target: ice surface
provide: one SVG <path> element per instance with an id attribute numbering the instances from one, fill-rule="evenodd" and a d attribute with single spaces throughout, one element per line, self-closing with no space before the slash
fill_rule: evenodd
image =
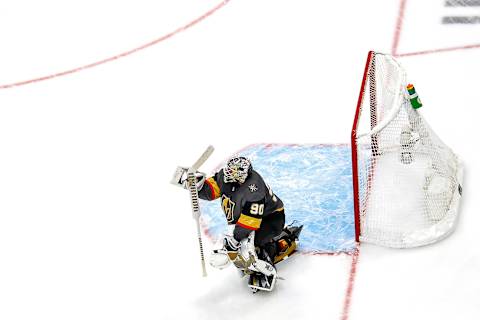
<path id="1" fill-rule="evenodd" d="M 168 184 L 177 165 L 190 166 L 209 143 L 217 149 L 201 170 L 210 171 L 215 164 L 245 145 L 265 141 L 303 143 L 348 142 L 367 50 L 390 51 L 401 3 L 406 3 L 405 19 L 399 39 L 399 52 L 470 44 L 462 38 L 480 36 L 480 25 L 444 27 L 437 9 L 444 7 L 445 0 L 414 1 L 382 0 L 340 1 L 232 0 L 221 10 L 193 28 L 144 51 L 89 70 L 0 92 L 0 319 L 96 320 L 257 319 L 385 320 L 450 319 L 477 320 L 480 313 L 480 249 L 478 245 L 479 203 L 475 197 L 480 179 L 478 141 L 478 77 L 480 69 L 478 48 L 400 58 L 424 103 L 422 113 L 438 135 L 465 160 L 465 182 L 458 229 L 451 237 L 432 246 L 410 250 L 393 250 L 362 244 L 349 315 L 342 314 L 351 262 L 350 256 L 297 255 L 279 265 L 279 272 L 285 278 L 271 295 L 252 295 L 233 269 L 218 271 L 209 268 L 209 278 L 201 278 L 197 238 L 187 193 Z M 167 34 L 221 2 L 213 0 L 149 1 L 144 0 L 63 2 L 62 1 L 3 1 L 0 8 L 2 51 L 0 80 L 2 84 L 28 79 L 69 69 L 120 53 Z M 194 116 L 193 129 L 186 130 L 187 115 Z M 209 252 L 211 242 L 204 238 L 205 253 Z M 438 31 L 450 27 L 455 36 Z M 242 124 L 241 134 L 232 126 Z"/>
<path id="2" fill-rule="evenodd" d="M 286 224 L 294 222 L 305 225 L 300 240 L 299 249 L 306 252 L 351 252 L 355 247 L 354 222 L 352 192 L 352 175 L 350 145 L 304 145 L 258 144 L 244 149 L 239 153 L 252 160 L 254 168 L 261 174 L 277 196 L 284 202 L 286 215 Z M 226 221 L 218 201 L 209 202 L 202 201 L 203 220 L 208 229 L 208 233 L 218 239 L 226 229 Z"/>

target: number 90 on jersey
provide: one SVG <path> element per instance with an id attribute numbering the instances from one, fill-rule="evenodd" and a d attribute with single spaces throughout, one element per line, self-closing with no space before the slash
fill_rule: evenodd
<path id="1" fill-rule="evenodd" d="M 264 209 L 264 204 L 253 203 L 252 205 L 251 203 L 250 214 L 253 215 L 263 215 Z"/>

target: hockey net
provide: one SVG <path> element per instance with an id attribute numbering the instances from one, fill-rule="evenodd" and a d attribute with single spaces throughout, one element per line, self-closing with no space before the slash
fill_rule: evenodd
<path id="1" fill-rule="evenodd" d="M 417 109 L 413 109 L 407 89 L 406 72 L 391 55 L 369 52 L 352 130 L 352 157 L 355 219 L 357 241 L 367 242 L 390 247 L 403 248 L 425 245 L 435 242 L 449 235 L 455 227 L 457 220 L 463 170 L 460 162 L 457 157 L 437 136 L 428 125 Z"/>

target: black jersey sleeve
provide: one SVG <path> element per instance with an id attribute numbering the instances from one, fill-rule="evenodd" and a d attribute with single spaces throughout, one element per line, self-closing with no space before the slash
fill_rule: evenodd
<path id="1" fill-rule="evenodd" d="M 215 174 L 215 175 L 206 179 L 204 183 L 202 188 L 198 192 L 199 197 L 204 200 L 214 200 L 220 197 L 221 193 L 220 188 L 217 182 L 218 177 L 218 173 Z"/>

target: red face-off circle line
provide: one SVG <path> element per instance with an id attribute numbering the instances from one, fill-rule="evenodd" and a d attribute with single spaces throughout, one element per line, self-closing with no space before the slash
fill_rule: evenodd
<path id="1" fill-rule="evenodd" d="M 68 75 L 92 68 L 98 66 L 126 57 L 143 50 L 158 44 L 194 26 L 208 17 L 226 5 L 231 0 L 225 0 L 220 3 L 208 11 L 197 18 L 171 32 L 168 33 L 150 42 L 135 48 L 108 58 L 107 58 L 85 65 L 60 72 L 27 80 L 4 84 L 0 85 L 0 89 L 7 89 L 40 82 Z"/>

